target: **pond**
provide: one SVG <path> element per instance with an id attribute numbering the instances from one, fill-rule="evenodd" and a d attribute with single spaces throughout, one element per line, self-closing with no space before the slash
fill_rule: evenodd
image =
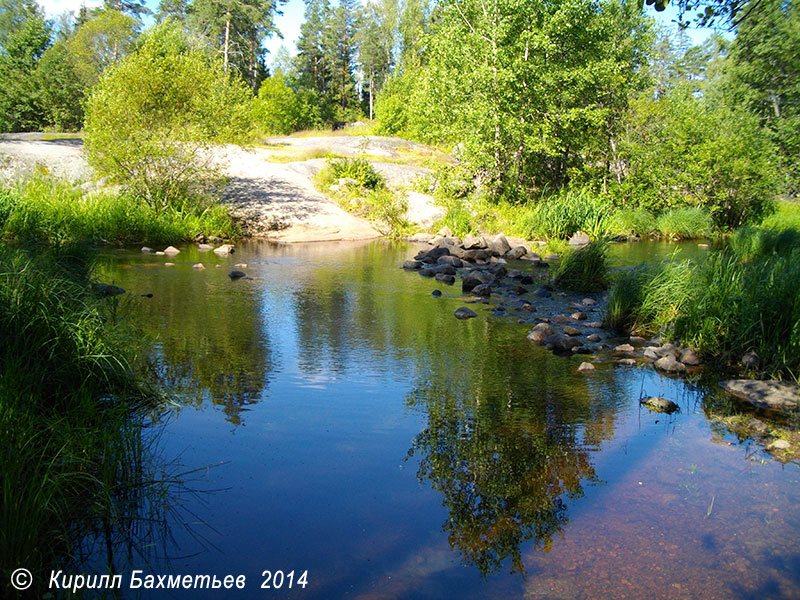
<path id="1" fill-rule="evenodd" d="M 459 322 L 452 313 L 465 303 L 458 286 L 450 287 L 397 268 L 417 250 L 412 244 L 377 242 L 282 245 L 244 243 L 228 258 L 187 247 L 173 259 L 131 251 L 107 252 L 100 257 L 102 277 L 137 295 L 126 300 L 145 334 L 152 338 L 157 368 L 180 400 L 153 417 L 161 454 L 179 471 L 187 471 L 185 492 L 167 500 L 166 532 L 148 561 L 118 558 L 118 570 L 140 568 L 152 573 L 247 575 L 247 588 L 236 597 L 347 598 L 800 598 L 800 468 L 774 461 L 756 445 L 729 432 L 714 415 L 733 406 L 715 390 L 713 372 L 691 382 L 601 360 L 592 374 L 577 373 L 582 357 L 559 357 L 525 340 L 532 323 L 492 312 L 493 305 L 472 305 L 479 317 Z M 644 243 L 614 248 L 615 265 L 673 256 L 676 245 Z M 305 587 L 260 590 L 264 570 L 308 575 Z M 649 412 L 637 403 L 642 393 L 676 400 L 682 410 L 670 416 Z M 240 262 L 251 279 L 231 280 L 227 272 Z M 184 592 L 186 598 L 220 597 L 220 591 Z M 702 253 L 694 243 L 680 250 L 682 257 Z"/>

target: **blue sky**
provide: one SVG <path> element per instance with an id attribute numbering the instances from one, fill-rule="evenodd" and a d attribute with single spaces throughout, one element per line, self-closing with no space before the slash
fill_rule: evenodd
<path id="1" fill-rule="evenodd" d="M 283 35 L 283 39 L 274 36 L 266 42 L 265 46 L 269 52 L 266 62 L 270 63 L 281 45 L 285 45 L 292 54 L 295 50 L 295 41 L 299 37 L 300 27 L 303 21 L 304 4 L 302 0 L 290 0 L 282 9 L 283 15 L 276 17 L 276 25 Z M 88 7 L 100 6 L 103 0 L 38 0 L 50 18 L 62 12 L 71 10 L 77 12 L 83 3 Z M 662 13 L 658 13 L 651 7 L 646 8 L 647 13 L 655 18 L 660 23 L 668 24 L 677 18 L 677 11 L 674 6 L 670 6 Z M 691 29 L 687 31 L 694 42 L 699 44 L 711 34 L 711 30 L 702 30 Z M 155 11 L 159 0 L 147 0 L 146 5 Z"/>

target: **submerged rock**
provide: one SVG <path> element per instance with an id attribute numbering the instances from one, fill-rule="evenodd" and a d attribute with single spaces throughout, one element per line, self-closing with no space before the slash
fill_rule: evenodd
<path id="1" fill-rule="evenodd" d="M 728 380 L 720 382 L 720 386 L 729 393 L 757 407 L 785 412 L 793 412 L 798 410 L 800 399 L 800 386 L 786 382 L 751 380 Z"/>
<path id="2" fill-rule="evenodd" d="M 433 290 L 431 294 L 434 297 L 441 297 L 442 295 L 442 294 L 441 290 L 435 289 L 437 290 Z"/>
<path id="3" fill-rule="evenodd" d="M 246 277 L 246 275 L 244 272 L 237 270 L 233 270 L 228 273 L 228 276 L 233 280 L 234 280 Z"/>
<path id="4" fill-rule="evenodd" d="M 652 411 L 670 414 L 680 410 L 679 406 L 675 402 L 661 397 L 649 397 L 640 399 L 640 403 Z"/>
<path id="5" fill-rule="evenodd" d="M 213 246 L 205 243 L 200 243 L 197 245 L 198 251 L 203 252 L 213 250 Z"/>
<path id="6" fill-rule="evenodd" d="M 582 362 L 578 368 L 578 372 L 590 372 L 595 370 L 595 366 L 591 363 L 587 362 Z"/>
<path id="7" fill-rule="evenodd" d="M 454 316 L 458 319 L 463 320 L 478 317 L 477 313 L 466 307 L 460 307 L 454 312 Z"/>
<path id="8" fill-rule="evenodd" d="M 93 290 L 101 297 L 113 297 L 119 295 L 125 294 L 127 292 L 122 288 L 111 284 L 95 283 L 92 286 Z"/>
<path id="9" fill-rule="evenodd" d="M 219 256 L 226 256 L 235 252 L 235 247 L 231 244 L 223 244 L 212 251 Z"/>
<path id="10" fill-rule="evenodd" d="M 573 349 L 582 346 L 581 342 L 575 338 L 560 334 L 554 334 L 544 339 L 542 343 L 547 349 L 557 353 L 571 353 Z"/>
<path id="11" fill-rule="evenodd" d="M 200 270 L 205 270 L 206 267 L 205 267 L 203 263 L 197 263 L 193 265 L 193 269 Z"/>
<path id="12" fill-rule="evenodd" d="M 407 260 L 402 264 L 402 269 L 407 270 L 417 270 L 421 269 L 423 265 L 420 261 L 412 260 Z"/>
<path id="13" fill-rule="evenodd" d="M 615 347 L 615 352 L 620 353 L 624 353 L 626 354 L 631 353 L 634 351 L 634 347 L 632 345 L 628 344 L 623 344 Z"/>
<path id="14" fill-rule="evenodd" d="M 436 280 L 448 285 L 453 285 L 455 281 L 455 277 L 453 275 L 442 273 L 438 273 L 434 276 Z"/>

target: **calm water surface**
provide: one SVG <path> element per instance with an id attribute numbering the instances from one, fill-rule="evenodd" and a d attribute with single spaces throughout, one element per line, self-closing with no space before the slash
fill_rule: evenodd
<path id="1" fill-rule="evenodd" d="M 575 372 L 583 357 L 557 357 L 525 340 L 530 324 L 492 313 L 493 306 L 475 305 L 479 318 L 458 322 L 452 312 L 463 304 L 459 290 L 397 269 L 416 248 L 382 242 L 288 245 L 244 244 L 229 258 L 186 248 L 174 259 L 131 252 L 108 252 L 101 258 L 103 279 L 152 298 L 130 299 L 136 320 L 153 340 L 160 372 L 179 396 L 180 404 L 157 416 L 161 453 L 179 470 L 200 469 L 186 478 L 188 492 L 169 498 L 168 536 L 148 564 L 136 558 L 116 567 L 160 573 L 246 574 L 247 589 L 225 595 L 244 598 L 800 598 L 800 468 L 771 461 L 756 445 L 740 441 L 712 418 L 732 406 L 709 386 L 661 377 L 648 368 L 625 368 L 602 360 L 590 376 Z M 671 256 L 676 246 L 645 243 L 613 249 L 615 265 Z M 260 590 L 262 570 L 308 572 L 306 589 Z M 638 407 L 639 394 L 668 396 L 682 407 L 673 417 L 650 413 Z M 230 281 L 227 271 L 242 261 L 253 280 Z M 220 598 L 219 591 L 194 592 L 185 597 Z M 681 250 L 684 257 L 701 253 L 694 244 Z M 443 290 L 442 299 L 429 295 L 435 287 Z M 203 261 L 206 271 L 191 268 Z"/>

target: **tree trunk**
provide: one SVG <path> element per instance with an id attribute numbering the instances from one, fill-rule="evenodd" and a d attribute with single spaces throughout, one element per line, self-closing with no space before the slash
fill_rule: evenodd
<path id="1" fill-rule="evenodd" d="M 224 72 L 228 73 L 229 55 L 230 24 L 231 16 L 231 12 L 229 7 L 226 12 L 225 34 L 223 52 L 223 60 Z"/>
<path id="2" fill-rule="evenodd" d="M 371 67 L 370 74 L 369 99 L 369 118 L 371 122 L 373 119 L 373 108 L 374 86 L 374 67 Z"/>

